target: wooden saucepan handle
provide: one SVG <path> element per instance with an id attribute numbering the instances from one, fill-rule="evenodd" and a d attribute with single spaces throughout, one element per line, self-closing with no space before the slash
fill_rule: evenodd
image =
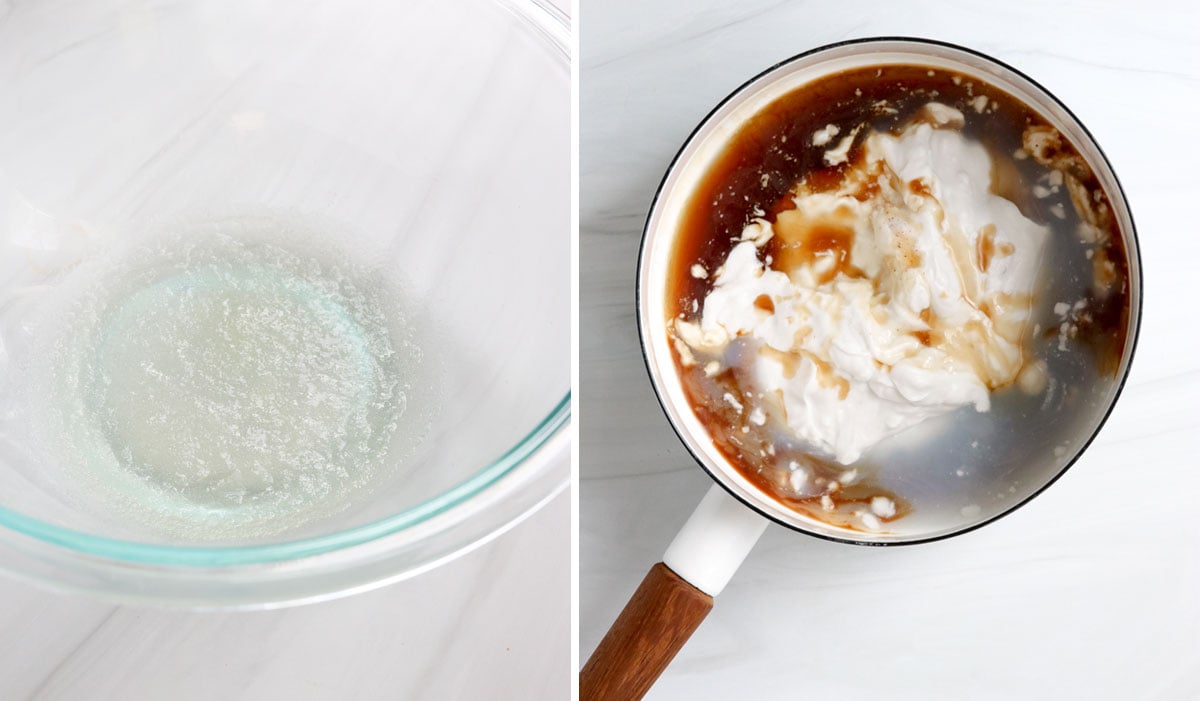
<path id="1" fill-rule="evenodd" d="M 580 701 L 635 701 L 642 698 L 712 609 L 714 598 L 694 587 L 661 562 L 653 566 L 580 673 Z"/>

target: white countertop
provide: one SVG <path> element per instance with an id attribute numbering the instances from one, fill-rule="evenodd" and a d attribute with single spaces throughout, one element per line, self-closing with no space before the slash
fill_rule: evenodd
<path id="1" fill-rule="evenodd" d="M 471 553 L 429 573 L 375 591 L 325 603 L 265 612 L 192 612 L 117 606 L 42 590 L 6 577 L 0 580 L 0 700 L 137 701 L 271 700 L 494 699 L 505 701 L 567 699 L 571 682 L 570 661 L 570 494 L 563 493 L 521 525 Z"/>
<path id="2" fill-rule="evenodd" d="M 1132 375 L 1116 410 L 1090 451 L 1058 483 L 1020 511 L 971 534 L 934 544 L 893 549 L 859 548 L 819 541 L 772 526 L 717 602 L 715 609 L 648 696 L 652 699 L 1063 699 L 1200 699 L 1200 472 L 1196 468 L 1200 415 L 1200 339 L 1190 294 L 1200 256 L 1200 237 L 1187 214 L 1195 200 L 1193 116 L 1200 105 L 1200 12 L 1186 3 L 948 3 L 615 1 L 586 3 L 581 14 L 581 533 L 580 654 L 584 660 L 710 484 L 681 447 L 658 408 L 639 355 L 634 318 L 633 282 L 640 231 L 657 183 L 680 144 L 710 108 L 749 77 L 791 55 L 840 39 L 884 35 L 922 36 L 963 44 L 1011 63 L 1051 90 L 1079 116 L 1105 150 L 1126 189 L 1139 230 L 1146 283 L 1142 332 Z"/>

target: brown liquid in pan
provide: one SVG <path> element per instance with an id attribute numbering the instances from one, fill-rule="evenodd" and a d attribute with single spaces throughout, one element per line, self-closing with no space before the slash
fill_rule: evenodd
<path id="1" fill-rule="evenodd" d="M 805 221 L 795 214 L 789 191 L 803 179 L 813 191 L 839 186 L 842 169 L 853 166 L 870 131 L 896 131 L 921 116 L 921 108 L 934 101 L 959 109 L 967 120 L 960 132 L 986 146 L 993 160 L 992 192 L 1014 202 L 1025 216 L 1052 229 L 1047 249 L 1087 247 L 1096 286 L 1088 288 L 1085 312 L 1073 315 L 1068 326 L 1051 325 L 1040 332 L 1044 338 L 1063 336 L 1089 353 L 1100 373 L 1114 376 L 1120 364 L 1129 325 L 1128 260 L 1108 197 L 1079 153 L 1037 113 L 1005 92 L 966 75 L 916 65 L 888 65 L 851 70 L 817 80 L 777 99 L 742 125 L 704 175 L 686 205 L 672 254 L 667 293 L 669 316 L 696 321 L 716 275 L 697 278 L 689 272 L 696 263 L 708 271 L 718 270 L 748 223 L 764 213 L 777 233 L 762 250 L 785 269 L 815 256 L 833 254 L 837 263 L 829 275 L 862 275 L 848 260 L 853 233 L 828 222 Z M 832 463 L 752 422 L 724 397 L 745 397 L 749 382 L 734 365 L 709 378 L 700 364 L 687 367 L 676 351 L 675 362 L 694 414 L 707 428 L 717 449 L 742 475 L 790 507 L 837 526 L 857 528 L 849 512 L 883 495 L 895 504 L 895 514 L 880 521 L 903 517 L 909 508 L 902 496 L 880 488 L 872 478 L 887 467 L 864 460 L 852 467 Z M 860 125 L 846 163 L 831 167 L 822 160 L 825 152 Z M 1033 187 L 1052 170 L 1061 170 L 1066 181 L 1054 195 L 1037 197 Z M 788 487 L 789 462 L 804 464 L 812 476 L 804 494 Z M 992 257 L 1005 254 L 985 235 L 976 254 L 985 267 Z M 812 134 L 831 124 L 839 126 L 838 134 L 825 146 L 814 146 Z M 1026 137 L 1040 129 L 1052 135 L 1030 154 Z M 1037 298 L 1034 303 L 1035 317 L 1061 300 Z M 1091 242 L 1080 239 L 1080 223 L 1090 224 Z M 850 486 L 838 482 L 852 468 L 856 473 Z M 833 371 L 821 373 L 835 384 L 839 379 Z"/>

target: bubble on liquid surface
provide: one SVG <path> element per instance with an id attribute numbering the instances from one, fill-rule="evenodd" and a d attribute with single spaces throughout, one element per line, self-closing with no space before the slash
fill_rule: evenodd
<path id="1" fill-rule="evenodd" d="M 112 516 L 162 534 L 203 541 L 260 539 L 337 511 L 396 466 L 420 439 L 432 409 L 429 368 L 410 320 L 398 303 L 400 295 L 349 263 L 327 254 L 318 257 L 271 243 L 222 233 L 149 245 L 91 272 L 63 310 L 61 327 L 43 361 L 53 389 L 46 423 L 48 444 L 57 445 L 72 474 Z"/>

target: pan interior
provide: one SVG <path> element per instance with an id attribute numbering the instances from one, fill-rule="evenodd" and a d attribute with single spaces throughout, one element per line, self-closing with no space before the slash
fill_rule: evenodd
<path id="1" fill-rule="evenodd" d="M 639 319 L 647 362 L 656 391 L 675 430 L 706 471 L 736 497 L 779 523 L 819 536 L 872 544 L 916 542 L 947 536 L 979 526 L 1014 509 L 1053 482 L 1087 447 L 1109 413 L 1128 371 L 1139 321 L 1141 279 L 1134 228 L 1122 191 L 1104 156 L 1081 124 L 1050 95 L 1017 72 L 970 51 L 939 44 L 908 40 L 876 40 L 838 45 L 797 57 L 752 80 L 718 107 L 690 138 L 665 178 L 647 223 L 639 272 Z M 1055 338 L 1037 339 L 1034 350 L 1047 361 L 1052 382 L 1045 392 L 1034 397 L 1014 390 L 993 392 L 991 411 L 982 414 L 967 406 L 877 444 L 860 459 L 878 486 L 899 496 L 909 507 L 909 514 L 887 524 L 881 533 L 838 527 L 787 507 L 749 481 L 725 461 L 688 405 L 668 346 L 666 288 L 673 238 L 689 195 L 735 129 L 770 101 L 816 78 L 852 68 L 887 64 L 925 65 L 971 75 L 1014 96 L 1039 113 L 1069 139 L 1094 170 L 1115 211 L 1128 260 L 1128 327 L 1121 361 L 1116 372 L 1102 372 L 1084 348 L 1048 353 Z M 1077 296 L 1079 276 L 1064 272 L 1064 252 L 1050 246 L 1034 320 L 1046 328 L 1053 323 L 1055 302 Z"/>

